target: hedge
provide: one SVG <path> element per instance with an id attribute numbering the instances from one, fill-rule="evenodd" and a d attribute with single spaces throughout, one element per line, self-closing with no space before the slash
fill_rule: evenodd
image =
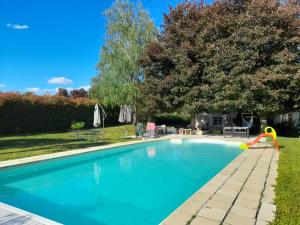
<path id="1" fill-rule="evenodd" d="M 172 114 L 161 114 L 155 115 L 153 119 L 154 121 L 155 122 L 160 125 L 161 124 L 163 124 L 169 126 L 182 127 L 186 127 L 191 124 L 191 117 L 190 115 L 186 115 L 174 113 Z"/>
<path id="2" fill-rule="evenodd" d="M 95 103 L 87 98 L 78 98 L 74 99 L 61 96 L 40 96 L 32 94 L 6 93 L 0 93 L 0 133 L 40 132 L 47 131 L 47 132 L 56 131 L 65 131 L 69 129 L 73 121 L 80 121 L 85 122 L 86 128 L 93 127 L 93 115 Z M 106 125 L 110 125 L 117 124 L 117 120 L 119 112 L 119 108 L 113 108 L 105 107 L 107 115 L 105 122 Z"/>

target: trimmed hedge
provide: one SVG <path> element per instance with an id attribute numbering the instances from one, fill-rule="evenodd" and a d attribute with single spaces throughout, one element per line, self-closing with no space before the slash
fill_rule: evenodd
<path id="1" fill-rule="evenodd" d="M 93 115 L 95 102 L 85 98 L 78 98 L 74 99 L 61 96 L 39 96 L 32 94 L 6 93 L 0 93 L 0 133 L 21 133 L 19 132 L 65 131 L 69 129 L 73 121 L 80 121 L 84 122 L 87 128 L 93 126 Z M 117 120 L 119 112 L 119 108 L 106 108 L 107 117 L 105 120 L 105 125 L 110 125 L 117 124 Z"/>
<path id="2" fill-rule="evenodd" d="M 155 115 L 153 118 L 155 123 L 156 122 L 158 125 L 163 124 L 168 126 L 181 127 L 186 127 L 191 124 L 191 116 L 189 115 L 178 114 L 174 113 L 175 114 L 165 114 Z"/>

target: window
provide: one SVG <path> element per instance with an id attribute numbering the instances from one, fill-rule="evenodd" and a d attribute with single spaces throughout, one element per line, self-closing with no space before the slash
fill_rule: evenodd
<path id="1" fill-rule="evenodd" d="M 219 116 L 217 117 L 213 117 L 213 126 L 222 126 L 223 124 L 223 118 Z"/>

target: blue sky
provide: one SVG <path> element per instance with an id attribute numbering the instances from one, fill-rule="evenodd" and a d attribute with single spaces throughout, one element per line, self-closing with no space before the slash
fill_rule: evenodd
<path id="1" fill-rule="evenodd" d="M 105 19 L 101 13 L 112 4 L 113 0 L 0 0 L 0 91 L 30 91 L 34 90 L 41 94 L 47 92 L 53 93 L 57 87 L 72 88 L 76 88 L 89 86 L 91 78 L 96 75 L 96 64 L 99 60 L 100 49 L 103 44 L 105 29 Z M 174 6 L 181 0 L 141 0 L 142 4 L 149 12 L 156 25 L 160 26 L 162 22 L 163 12 L 168 12 L 168 5 Z"/>

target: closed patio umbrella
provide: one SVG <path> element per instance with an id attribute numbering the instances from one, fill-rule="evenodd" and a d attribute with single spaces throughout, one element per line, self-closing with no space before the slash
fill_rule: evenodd
<path id="1" fill-rule="evenodd" d="M 95 127 L 99 127 L 101 124 L 101 116 L 98 104 L 95 105 L 94 113 L 94 117 L 93 126 Z"/>
<path id="2" fill-rule="evenodd" d="M 123 105 L 124 106 L 120 106 L 120 112 L 118 121 L 121 123 L 130 123 L 132 120 L 132 110 L 131 106 Z M 125 135 L 127 138 L 128 134 L 127 127 L 125 125 Z"/>
<path id="3" fill-rule="evenodd" d="M 126 121 L 125 112 L 126 114 L 125 110 L 126 112 L 125 106 L 120 106 L 120 110 L 119 117 L 118 121 L 121 123 L 125 123 Z"/>
<path id="4" fill-rule="evenodd" d="M 126 121 L 127 123 L 131 123 L 132 119 L 132 111 L 133 111 L 131 106 L 127 106 L 126 109 L 125 118 L 126 116 Z"/>
<path id="5" fill-rule="evenodd" d="M 132 120 L 132 113 L 133 111 L 131 106 L 124 105 L 120 107 L 120 112 L 118 121 L 121 123 L 130 123 Z"/>

